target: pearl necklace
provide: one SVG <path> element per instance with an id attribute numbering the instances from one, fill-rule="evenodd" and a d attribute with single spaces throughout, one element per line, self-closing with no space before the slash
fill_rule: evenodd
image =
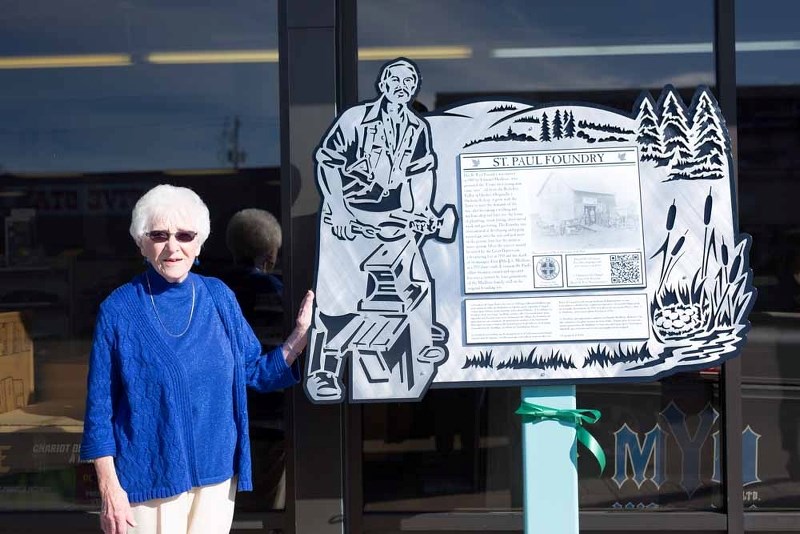
<path id="1" fill-rule="evenodd" d="M 178 334 L 174 334 L 168 330 L 160 318 L 154 299 L 148 273 L 146 270 L 145 274 L 151 303 L 158 321 L 161 326 L 168 335 L 172 337 L 181 337 L 187 332 L 191 324 L 192 319 L 195 306 L 195 286 L 193 280 L 191 280 L 192 288 L 192 302 L 188 321 L 184 330 Z"/>

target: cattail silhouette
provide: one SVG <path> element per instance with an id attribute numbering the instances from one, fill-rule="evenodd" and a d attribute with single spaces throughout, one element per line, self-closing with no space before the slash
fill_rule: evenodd
<path id="1" fill-rule="evenodd" d="M 685 242 L 685 235 L 682 235 L 676 243 L 672 250 L 670 254 L 674 257 L 681 249 L 683 246 Z"/>
<path id="2" fill-rule="evenodd" d="M 721 280 L 724 284 L 728 279 L 729 274 L 728 269 L 729 254 L 728 247 L 723 238 L 720 249 L 721 253 L 721 257 L 723 265 L 721 271 Z M 731 315 L 731 298 L 728 292 L 728 287 L 726 287 L 723 295 L 724 297 L 722 301 L 724 304 L 724 308 L 728 311 L 728 315 Z"/>
<path id="3" fill-rule="evenodd" d="M 671 231 L 673 229 L 675 221 L 677 209 L 675 202 L 673 199 L 673 202 L 669 209 L 667 216 L 666 227 L 667 231 Z"/>
<path id="4" fill-rule="evenodd" d="M 669 254 L 669 257 L 666 262 L 665 268 L 662 272 L 660 286 L 663 286 L 664 282 L 668 279 L 672 270 L 680 258 L 676 258 L 676 257 L 683 247 L 686 240 L 686 236 L 687 230 L 678 240 L 672 248 Z"/>
<path id="5" fill-rule="evenodd" d="M 663 254 L 660 276 L 659 289 L 662 287 L 666 278 L 668 263 L 667 253 L 669 248 L 671 232 L 673 230 L 677 213 L 677 208 L 675 200 L 674 198 L 672 205 L 669 207 L 666 219 L 665 227 L 667 231 L 666 238 L 658 250 L 650 257 L 653 258 L 660 254 Z"/>
<path id="6" fill-rule="evenodd" d="M 713 206 L 713 198 L 711 194 L 711 187 L 705 201 L 704 214 L 704 224 L 707 225 L 710 223 Z"/>
<path id="7" fill-rule="evenodd" d="M 705 200 L 704 211 L 704 240 L 702 264 L 701 269 L 703 278 L 706 278 L 708 267 L 708 259 L 710 252 L 708 237 L 709 226 L 713 209 L 713 205 L 712 188 L 710 188 Z M 713 238 L 713 229 L 712 231 L 712 240 Z"/>
<path id="8" fill-rule="evenodd" d="M 729 275 L 728 280 L 731 284 L 739 275 L 739 270 L 741 263 L 741 256 L 738 255 L 734 258 Z"/>

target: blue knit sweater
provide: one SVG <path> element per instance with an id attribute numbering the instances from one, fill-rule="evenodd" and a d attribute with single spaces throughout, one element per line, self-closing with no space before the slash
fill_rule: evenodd
<path id="1" fill-rule="evenodd" d="M 154 312 L 144 273 L 116 290 L 101 304 L 90 358 L 86 411 L 81 456 L 84 461 L 113 455 L 120 482 L 131 503 L 173 496 L 195 487 L 222 481 L 236 473 L 240 492 L 252 489 L 251 463 L 245 386 L 264 392 L 286 387 L 299 381 L 299 365 L 287 367 L 279 347 L 262 356 L 260 343 L 243 317 L 233 293 L 219 280 L 192 274 L 182 283 L 172 288 L 154 270 L 147 270 L 161 320 L 171 333 L 179 333 L 185 327 L 193 291 L 196 299 L 193 319 L 187 332 L 179 338 L 166 335 Z"/>

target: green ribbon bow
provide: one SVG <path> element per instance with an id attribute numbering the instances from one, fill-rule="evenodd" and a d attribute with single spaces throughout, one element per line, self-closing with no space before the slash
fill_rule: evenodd
<path id="1" fill-rule="evenodd" d="M 576 428 L 577 440 L 585 446 L 595 457 L 600 467 L 600 474 L 604 471 L 606 463 L 605 453 L 595 438 L 583 427 L 583 423 L 594 424 L 599 420 L 601 415 L 600 411 L 588 409 L 555 409 L 523 401 L 515 413 L 524 417 L 526 421 L 533 423 L 548 420 L 574 424 Z"/>

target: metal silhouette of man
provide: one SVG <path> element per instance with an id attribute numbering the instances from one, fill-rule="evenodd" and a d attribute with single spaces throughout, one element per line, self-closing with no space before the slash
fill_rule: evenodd
<path id="1" fill-rule="evenodd" d="M 409 391 L 419 387 L 419 376 L 433 376 L 434 367 L 446 358 L 447 331 L 434 321 L 433 285 L 420 247 L 428 237 L 450 241 L 456 219 L 453 211 L 444 218 L 434 212 L 432 205 L 435 183 L 436 157 L 432 149 L 430 125 L 408 107 L 419 89 L 419 75 L 414 63 L 401 58 L 383 66 L 377 82 L 379 97 L 346 110 L 330 128 L 315 153 L 317 180 L 323 199 L 316 286 L 316 308 L 307 368 L 306 393 L 316 402 L 339 402 L 342 398 L 342 361 L 351 354 L 358 358 L 359 369 L 370 383 L 402 382 Z"/>

